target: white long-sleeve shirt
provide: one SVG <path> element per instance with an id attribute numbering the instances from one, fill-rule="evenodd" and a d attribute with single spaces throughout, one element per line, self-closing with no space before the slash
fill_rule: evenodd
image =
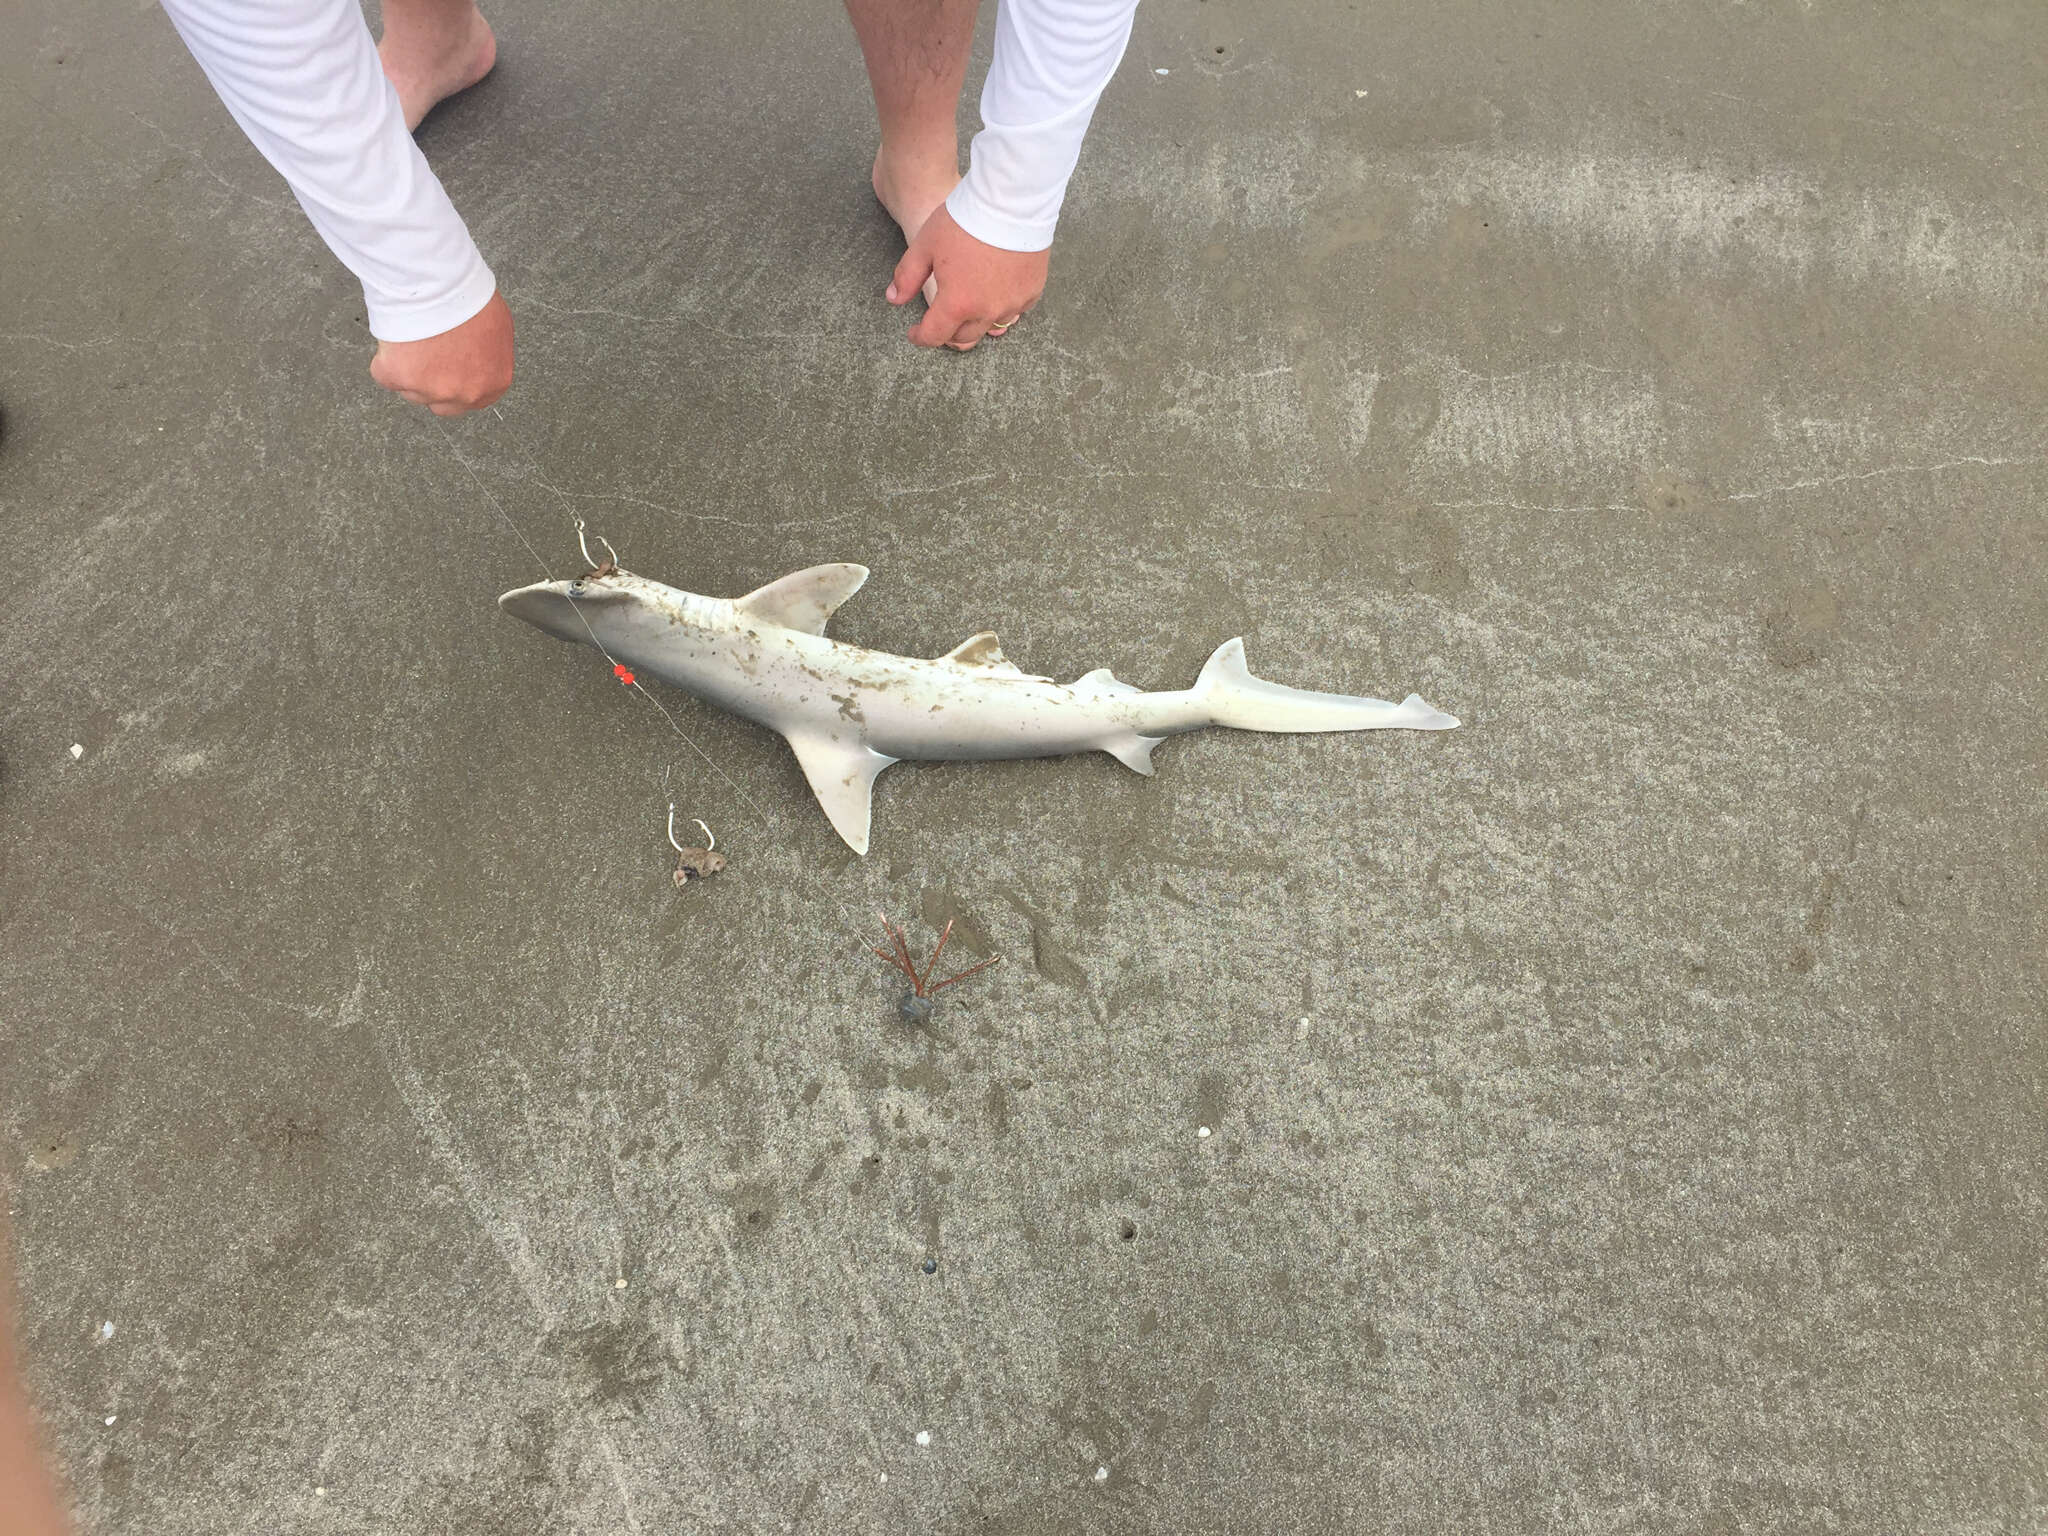
<path id="1" fill-rule="evenodd" d="M 986 244 L 1014 251 L 1037 251 L 1051 246 L 1060 209 L 1098 100 L 1122 60 L 1138 0 L 999 0 L 993 61 L 980 98 L 983 129 L 972 138 L 969 171 L 947 199 L 948 211 L 963 230 Z"/>
<path id="2" fill-rule="evenodd" d="M 406 129 L 397 95 L 385 77 L 357 0 L 160 0 L 176 28 L 251 142 L 285 178 L 322 238 L 363 285 L 369 329 L 379 339 L 397 342 L 435 336 L 475 316 L 495 291 L 495 280 L 456 211 Z M 981 99 L 984 128 L 972 141 L 969 172 L 947 200 L 948 211 L 967 233 L 992 246 L 1023 252 L 1047 248 L 1097 100 L 1123 57 L 1138 0 L 999 0 L 995 53 Z"/>
<path id="3" fill-rule="evenodd" d="M 475 316 L 495 292 L 495 280 L 449 199 L 408 132 L 396 91 L 386 79 L 357 0 L 161 0 L 172 21 L 251 142 L 285 178 L 322 238 L 362 283 L 369 329 L 380 340 L 401 342 L 437 335 Z"/>

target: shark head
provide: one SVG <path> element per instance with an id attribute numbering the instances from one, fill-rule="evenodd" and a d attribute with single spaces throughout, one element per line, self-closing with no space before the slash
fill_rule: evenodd
<path id="1" fill-rule="evenodd" d="M 592 634 L 585 627 L 585 619 L 607 601 L 604 591 L 605 583 L 580 578 L 574 581 L 548 580 L 506 592 L 498 600 L 503 611 L 559 639 L 588 644 Z"/>
<path id="2" fill-rule="evenodd" d="M 690 609 L 690 596 L 621 570 L 567 580 L 548 580 L 506 592 L 498 600 L 503 611 L 559 639 L 609 650 L 629 643 L 637 633 L 670 624 Z"/>

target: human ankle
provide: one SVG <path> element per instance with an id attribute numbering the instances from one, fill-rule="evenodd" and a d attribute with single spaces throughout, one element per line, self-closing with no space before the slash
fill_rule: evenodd
<path id="1" fill-rule="evenodd" d="M 960 174 L 957 139 L 949 134 L 942 136 L 927 132 L 914 135 L 884 136 L 877 150 L 877 172 L 905 184 L 924 184 L 936 181 L 957 181 Z"/>

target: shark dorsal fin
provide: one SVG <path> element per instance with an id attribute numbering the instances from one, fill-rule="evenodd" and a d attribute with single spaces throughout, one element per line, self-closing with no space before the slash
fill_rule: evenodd
<path id="1" fill-rule="evenodd" d="M 865 855 L 869 848 L 872 786 L 876 775 L 898 760 L 876 752 L 861 741 L 822 731 L 791 731 L 786 737 L 815 795 L 839 836 L 857 853 Z"/>
<path id="2" fill-rule="evenodd" d="M 870 573 L 866 567 L 848 562 L 816 566 L 791 573 L 735 601 L 734 606 L 743 616 L 806 633 L 822 635 L 833 612 L 862 586 Z"/>
<path id="3" fill-rule="evenodd" d="M 1099 668 L 1081 676 L 1071 685 L 1076 691 L 1118 694 L 1133 694 L 1141 691 L 1136 686 L 1117 679 L 1109 668 Z"/>
<path id="4" fill-rule="evenodd" d="M 1004 677 L 1030 681 L 1047 682 L 1049 678 L 1025 673 L 1003 655 L 996 633 L 984 630 L 972 636 L 938 659 L 958 666 L 969 667 Z"/>
<path id="5" fill-rule="evenodd" d="M 939 659 L 961 666 L 973 666 L 1014 673 L 1019 670 L 1005 657 L 996 634 L 992 631 L 983 631 L 969 637 Z"/>

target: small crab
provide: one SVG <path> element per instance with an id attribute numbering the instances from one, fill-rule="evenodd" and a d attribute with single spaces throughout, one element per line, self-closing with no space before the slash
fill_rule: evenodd
<path id="1" fill-rule="evenodd" d="M 705 833 L 707 846 L 685 848 L 676 838 L 673 828 L 675 811 L 672 803 L 669 809 L 668 838 L 679 855 L 679 862 L 672 878 L 678 890 L 694 881 L 707 878 L 724 870 L 728 862 L 724 854 L 715 851 L 715 836 L 701 819 L 692 819 Z"/>
<path id="2" fill-rule="evenodd" d="M 935 994 L 997 963 L 1001 956 L 991 956 L 935 984 L 931 980 L 953 928 L 953 920 L 948 918 L 929 961 L 921 973 L 912 957 L 904 930 L 882 914 L 881 918 L 885 932 L 891 943 L 890 950 L 870 945 L 871 951 L 909 979 L 912 991 L 900 1001 L 899 1010 L 906 1020 L 915 1023 L 927 1023 L 933 1013 Z"/>

